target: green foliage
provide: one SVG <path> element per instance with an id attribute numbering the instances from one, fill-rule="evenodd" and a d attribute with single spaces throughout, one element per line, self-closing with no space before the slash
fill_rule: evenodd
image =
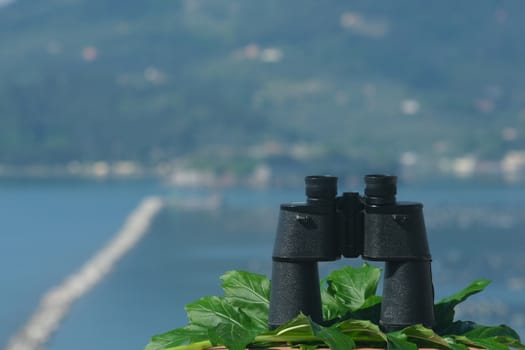
<path id="1" fill-rule="evenodd" d="M 418 348 L 416 344 L 409 341 L 407 335 L 400 332 L 392 332 L 388 334 L 387 335 L 387 348 L 390 350 L 417 350 L 417 347 Z"/>
<path id="2" fill-rule="evenodd" d="M 326 320 L 333 319 L 324 325 L 318 324 L 303 314 L 274 330 L 267 330 L 270 288 L 270 282 L 265 276 L 242 271 L 229 271 L 221 277 L 224 297 L 205 297 L 187 305 L 186 310 L 190 322 L 188 326 L 157 335 L 152 337 L 145 350 L 202 350 L 213 346 L 222 345 L 231 350 L 243 350 L 246 346 L 263 347 L 285 345 L 290 345 L 306 349 L 314 349 L 320 346 L 327 346 L 334 350 L 346 350 L 361 346 L 386 347 L 390 349 L 414 350 L 422 346 L 441 349 L 464 350 L 469 346 L 493 350 L 514 348 L 525 349 L 517 333 L 505 325 L 490 327 L 481 325 L 468 321 L 453 321 L 454 307 L 472 295 L 481 291 L 488 285 L 489 281 L 485 280 L 476 281 L 466 288 L 440 301 L 435 305 L 437 323 L 441 328 L 435 331 L 419 325 L 414 325 L 395 332 L 383 333 L 373 321 L 353 318 L 364 310 L 380 306 L 381 298 L 375 295 L 380 275 L 380 269 L 366 264 L 359 268 L 348 267 L 332 272 L 322 283 L 323 309 Z"/>
<path id="3" fill-rule="evenodd" d="M 335 326 L 329 327 L 324 327 L 314 322 L 307 316 L 300 314 L 294 319 L 273 331 L 266 332 L 259 337 L 254 338 L 256 343 L 262 343 L 267 342 L 275 344 L 283 344 L 288 343 L 294 345 L 317 345 L 321 342 L 333 349 L 343 350 L 346 349 L 353 349 L 355 345 L 354 341 L 343 333 L 340 328 Z"/>
<path id="4" fill-rule="evenodd" d="M 461 291 L 441 300 L 442 301 L 437 302 L 434 309 L 437 322 L 436 329 L 440 330 L 444 330 L 451 325 L 454 319 L 455 312 L 454 311 L 455 306 L 462 302 L 472 295 L 483 291 L 490 281 L 486 280 L 477 280 L 467 287 Z"/>
<path id="5" fill-rule="evenodd" d="M 267 0 L 263 1 L 221 0 L 199 2 L 126 0 L 126 5 L 102 0 L 51 0 L 37 3 L 18 1 L 0 10 L 0 163 L 63 163 L 73 160 L 136 160 L 146 163 L 186 156 L 191 158 L 220 145 L 240 154 L 248 146 L 268 140 L 327 145 L 351 159 L 366 159 L 376 165 L 411 149 L 431 156 L 438 141 L 449 155 L 472 153 L 497 158 L 509 149 L 523 149 L 523 137 L 511 142 L 501 139 L 501 129 L 508 127 L 525 130 L 520 114 L 525 101 L 522 80 L 516 72 L 524 71 L 522 35 L 525 25 L 515 14 L 524 13 L 524 2 L 497 3 L 485 0 L 463 6 L 449 1 L 432 3 L 431 11 L 416 0 L 404 0 L 392 6 L 373 2 L 337 2 Z M 421 102 L 417 115 L 403 115 L 399 103 L 407 98 Z M 283 54 L 279 62 L 264 62 L 265 49 L 276 49 Z M 96 60 L 87 62 L 81 55 L 86 47 L 97 48 Z M 250 58 L 242 51 L 250 44 L 257 45 L 258 53 Z M 341 26 L 344 14 L 354 16 L 353 26 Z M 217 152 L 206 160 L 222 164 L 233 159 L 217 160 Z M 488 106 L 484 112 L 475 106 L 481 102 Z"/>
<path id="6" fill-rule="evenodd" d="M 379 269 L 368 265 L 366 265 L 361 268 L 346 267 L 342 269 L 333 272 L 327 277 L 328 293 L 334 297 L 343 307 L 351 311 L 356 311 L 369 306 L 375 304 L 379 301 L 376 297 L 376 291 L 380 279 L 381 273 Z"/>
<path id="7" fill-rule="evenodd" d="M 381 298 L 376 293 L 381 274 L 380 269 L 367 265 L 360 268 L 346 267 L 332 272 L 326 279 L 321 282 L 322 289 L 321 290 L 323 313 L 324 320 L 330 320 L 342 317 L 351 317 L 357 319 L 367 319 L 377 323 L 379 319 L 380 306 Z"/>
<path id="8" fill-rule="evenodd" d="M 234 306 L 240 308 L 257 324 L 257 328 L 261 329 L 265 329 L 268 324 L 269 297 L 270 291 L 270 282 L 265 276 L 253 274 L 242 271 L 229 271 L 220 278 L 223 280 L 222 287 L 225 294 L 225 299 Z"/>

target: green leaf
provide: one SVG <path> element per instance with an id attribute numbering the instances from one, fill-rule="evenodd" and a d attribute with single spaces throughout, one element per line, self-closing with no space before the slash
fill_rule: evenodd
<path id="1" fill-rule="evenodd" d="M 399 332 L 391 332 L 387 334 L 386 333 L 387 341 L 387 349 L 390 350 L 417 350 L 418 346 L 415 344 L 409 341 L 408 340 L 406 335 Z"/>
<path id="2" fill-rule="evenodd" d="M 243 310 L 257 324 L 257 328 L 261 330 L 267 329 L 268 325 L 269 302 L 270 292 L 270 282 L 265 276 L 244 271 L 229 271 L 220 277 L 223 281 L 222 286 L 225 294 L 225 298 L 233 305 Z"/>
<path id="3" fill-rule="evenodd" d="M 363 344 L 378 346 L 382 347 L 387 342 L 387 338 L 385 334 L 381 331 L 377 325 L 369 321 L 361 320 L 349 319 L 336 324 L 333 326 L 338 328 L 345 334 L 351 337 L 356 343 Z"/>
<path id="4" fill-rule="evenodd" d="M 266 345 L 266 344 L 285 343 L 293 343 L 297 344 L 302 343 L 319 343 L 319 338 L 315 336 L 311 327 L 310 320 L 308 317 L 301 313 L 297 317 L 273 330 L 268 331 L 256 337 L 254 343 Z"/>
<path id="5" fill-rule="evenodd" d="M 491 338 L 477 339 L 471 339 L 467 337 L 462 335 L 463 336 L 451 336 L 459 343 L 465 344 L 470 347 L 475 347 L 484 349 L 497 350 L 508 350 L 508 346 L 505 345 Z"/>
<path id="6" fill-rule="evenodd" d="M 452 334 L 447 338 L 451 338 L 459 342 L 471 346 L 486 347 L 490 349 L 507 349 L 509 346 L 518 349 L 525 349 L 525 345 L 521 344 L 519 336 L 513 329 L 505 325 L 495 326 L 485 326 L 477 324 L 473 322 L 465 321 L 456 321 L 451 326 L 446 329 L 447 334 Z"/>
<path id="7" fill-rule="evenodd" d="M 296 318 L 272 331 L 268 332 L 264 335 L 256 337 L 256 342 L 269 341 L 273 343 L 285 343 L 308 346 L 311 345 L 329 346 L 332 350 L 343 350 L 352 349 L 356 346 L 354 342 L 349 336 L 345 334 L 337 326 L 328 327 L 324 327 L 312 321 L 310 317 L 300 314 Z"/>
<path id="8" fill-rule="evenodd" d="M 511 328 L 505 325 L 491 326 L 476 325 L 472 329 L 464 333 L 463 335 L 474 343 L 481 343 L 485 342 L 496 343 L 507 347 L 510 346 L 514 348 L 521 349 L 525 349 L 525 345 L 520 342 L 520 338 L 518 334 Z"/>
<path id="9" fill-rule="evenodd" d="M 327 281 L 325 279 L 321 281 L 321 295 L 322 307 L 323 319 L 326 321 L 333 320 L 345 316 L 350 310 L 343 305 L 338 299 L 329 292 L 326 288 Z"/>
<path id="10" fill-rule="evenodd" d="M 493 338 L 486 338 L 482 339 L 473 339 L 472 341 L 475 347 L 482 347 L 491 350 L 507 350 L 509 349 L 507 345 L 501 343 L 495 339 Z"/>
<path id="11" fill-rule="evenodd" d="M 325 345 L 336 350 L 353 349 L 356 345 L 382 347 L 387 344 L 388 349 L 416 350 L 418 346 L 429 346 L 435 348 L 458 350 L 466 350 L 468 346 L 497 350 L 502 350 L 510 347 L 525 350 L 525 345 L 521 344 L 518 334 L 507 326 L 486 327 L 473 322 L 459 321 L 453 322 L 455 306 L 485 288 L 490 281 L 484 280 L 476 281 L 462 291 L 442 300 L 435 305 L 439 334 L 451 334 L 443 337 L 420 325 L 411 326 L 397 332 L 392 332 L 385 335 L 371 320 L 378 323 L 382 297 L 375 295 L 380 276 L 380 269 L 365 264 L 362 268 L 347 267 L 334 272 L 321 282 L 321 290 L 324 317 L 333 324 L 328 328 L 313 322 L 310 317 L 301 314 L 286 324 L 274 330 L 267 331 L 269 305 L 270 281 L 264 276 L 242 271 L 231 271 L 221 276 L 225 297 L 206 297 L 187 305 L 186 309 L 190 323 L 187 327 L 176 329 L 153 337 L 144 350 L 202 350 L 215 345 L 223 345 L 232 350 L 244 350 L 247 345 L 259 345 L 267 347 L 279 344 L 293 345 L 305 350 Z M 365 320 L 355 319 L 356 317 L 369 319 Z"/>
<path id="12" fill-rule="evenodd" d="M 444 339 L 448 342 L 449 346 L 452 350 L 469 350 L 469 348 L 465 345 L 461 343 L 456 342 L 456 340 L 452 337 L 444 337 Z"/>
<path id="13" fill-rule="evenodd" d="M 327 278 L 328 288 L 328 292 L 350 311 L 355 311 L 364 306 L 369 306 L 378 300 L 375 296 L 382 269 L 365 264 L 361 268 L 345 267 L 339 270 L 332 272 Z M 374 297 L 371 302 L 366 299 Z"/>
<path id="14" fill-rule="evenodd" d="M 193 325 L 197 325 L 209 329 L 214 327 L 223 322 L 228 322 L 237 323 L 240 327 L 242 325 L 239 319 L 240 314 L 239 309 L 231 305 L 222 297 L 211 296 L 202 298 L 185 306 L 189 319 Z"/>
<path id="15" fill-rule="evenodd" d="M 421 325 L 415 325 L 404 328 L 399 333 L 405 334 L 409 340 L 414 342 L 421 346 L 425 346 L 437 348 L 450 348 L 449 343 L 443 338 L 439 336 L 432 330 L 425 327 Z"/>
<path id="16" fill-rule="evenodd" d="M 165 350 L 205 350 L 210 348 L 213 346 L 211 342 L 209 340 L 205 340 L 205 341 L 194 342 L 186 345 L 184 345 L 173 347 L 166 348 Z"/>
<path id="17" fill-rule="evenodd" d="M 453 322 L 455 313 L 454 308 L 460 303 L 466 300 L 470 296 L 483 291 L 490 282 L 491 281 L 483 279 L 481 280 L 477 280 L 472 283 L 467 287 L 461 291 L 441 300 L 435 304 L 434 309 L 436 322 L 436 326 L 435 328 L 439 333 L 443 330 L 450 326 Z"/>
<path id="18" fill-rule="evenodd" d="M 450 348 L 453 350 L 469 350 L 469 347 L 465 346 L 467 345 L 457 343 L 453 342 L 455 343 L 449 343 Z"/>
<path id="19" fill-rule="evenodd" d="M 323 327 L 310 320 L 311 327 L 313 331 L 315 336 L 319 337 L 325 344 L 329 346 L 331 350 L 350 350 L 354 348 L 355 344 L 353 340 L 347 335 L 340 331 L 340 329 L 334 326 L 330 327 Z"/>
<path id="20" fill-rule="evenodd" d="M 187 327 L 175 329 L 152 337 L 151 340 L 145 348 L 145 350 L 160 350 L 168 348 L 182 345 L 209 339 L 207 329 L 198 326 L 192 325 L 188 325 Z"/>
<path id="21" fill-rule="evenodd" d="M 298 346 L 299 350 L 313 350 L 318 349 L 319 345 L 315 344 L 299 344 Z"/>
<path id="22" fill-rule="evenodd" d="M 284 336 L 282 335 L 291 336 L 305 336 L 303 335 L 313 336 L 314 334 L 312 328 L 311 330 L 310 318 L 304 314 L 300 313 L 299 315 L 290 321 L 282 325 L 268 334 L 273 334 L 279 336 Z"/>
<path id="23" fill-rule="evenodd" d="M 352 318 L 359 319 L 369 320 L 375 323 L 375 324 L 379 324 L 380 316 L 381 312 L 381 308 L 382 296 L 371 296 L 365 300 L 364 305 L 359 309 L 351 313 L 352 314 Z"/>
<path id="24" fill-rule="evenodd" d="M 499 336 L 511 338 L 519 341 L 520 339 L 519 335 L 511 328 L 505 325 L 494 326 L 490 326 L 476 325 L 475 327 L 464 334 L 467 337 L 472 339 L 475 338 L 486 338 Z"/>
<path id="25" fill-rule="evenodd" d="M 215 327 L 208 330 L 209 337 L 213 345 L 224 345 L 230 350 L 244 350 L 247 344 L 251 343 L 259 332 L 260 331 L 254 330 L 248 330 L 245 328 L 239 327 L 234 323 L 220 323 Z"/>
<path id="26" fill-rule="evenodd" d="M 240 309 L 230 304 L 225 298 L 213 297 L 206 297 L 186 306 L 188 317 L 193 325 L 197 325 L 206 328 L 213 343 L 227 346 L 229 348 L 235 348 L 244 347 L 253 340 L 260 330 L 250 317 Z M 244 335 L 239 339 L 240 334 Z"/>
<path id="27" fill-rule="evenodd" d="M 517 339 L 505 336 L 497 336 L 493 338 L 500 343 L 516 349 L 524 350 L 525 349 L 525 345 L 523 344 Z"/>

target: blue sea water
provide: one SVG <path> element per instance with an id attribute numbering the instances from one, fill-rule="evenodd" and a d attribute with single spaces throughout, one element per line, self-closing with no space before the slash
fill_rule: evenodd
<path id="1" fill-rule="evenodd" d="M 0 181 L 0 348 L 8 339 L 25 322 L 36 308 L 40 298 L 49 288 L 62 282 L 65 277 L 75 271 L 92 255 L 106 243 L 119 228 L 126 217 L 146 194 L 162 193 L 162 188 L 150 182 L 43 181 L 12 181 Z"/>
<path id="2" fill-rule="evenodd" d="M 131 210 L 137 206 L 143 196 L 163 193 L 170 201 L 170 206 L 157 217 L 148 236 L 123 259 L 109 276 L 73 306 L 67 318 L 48 344 L 49 350 L 81 349 L 142 349 L 150 335 L 186 325 L 184 305 L 203 296 L 221 294 L 219 275 L 231 269 L 242 269 L 269 275 L 271 270 L 271 254 L 279 203 L 303 200 L 303 189 L 269 190 L 235 189 L 215 192 L 167 189 L 153 182 L 26 182 L 0 182 L 0 328 L 0 344 L 4 344 L 36 308 L 40 296 L 75 270 L 110 239 L 118 230 Z M 433 256 L 433 270 L 437 300 L 463 288 L 474 279 L 487 278 L 493 281 L 486 291 L 469 299 L 458 311 L 458 317 L 488 324 L 506 323 L 525 335 L 525 262 L 522 251 L 525 246 L 525 189 L 517 186 L 466 184 L 443 184 L 432 187 L 418 186 L 400 186 L 398 199 L 423 202 L 429 240 Z M 183 203 L 210 196 L 218 194 L 222 201 L 219 207 L 203 209 L 185 207 Z M 322 276 L 337 267 L 345 265 L 362 265 L 362 259 L 346 259 L 319 265 Z"/>

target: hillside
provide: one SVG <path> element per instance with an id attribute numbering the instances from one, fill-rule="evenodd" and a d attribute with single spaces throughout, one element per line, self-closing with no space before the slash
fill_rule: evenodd
<path id="1" fill-rule="evenodd" d="M 378 2 L 294 0 L 285 2 L 277 0 L 154 1 L 52 0 L 19 0 L 0 8 L 0 164 L 64 164 L 72 161 L 129 160 L 150 164 L 182 158 L 213 166 L 247 156 L 247 150 L 270 142 L 287 147 L 302 146 L 306 153 L 327 156 L 335 162 L 342 159 L 373 164 L 395 164 L 402 153 L 411 152 L 427 158 L 472 154 L 485 159 L 498 159 L 509 150 L 524 148 L 525 116 L 525 86 L 523 82 L 525 47 L 520 37 L 525 30 L 525 24 L 521 19 L 525 4 L 520 1 L 461 3 L 449 0 L 429 4 L 414 0 Z"/>

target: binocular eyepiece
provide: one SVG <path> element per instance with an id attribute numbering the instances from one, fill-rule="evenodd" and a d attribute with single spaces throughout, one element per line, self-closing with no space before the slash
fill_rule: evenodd
<path id="1" fill-rule="evenodd" d="M 422 324 L 430 328 L 434 325 L 433 294 L 431 271 L 431 256 L 429 251 L 421 204 L 416 202 L 396 202 L 397 177 L 384 175 L 366 175 L 364 197 L 355 192 L 347 192 L 337 197 L 337 176 L 309 176 L 305 178 L 307 202 L 281 204 L 273 257 L 269 323 L 270 328 L 275 328 L 289 321 L 302 312 L 318 323 L 323 324 L 318 267 L 318 262 L 338 260 L 342 256 L 349 258 L 361 256 L 366 260 L 384 261 L 385 265 L 380 324 L 385 331 L 398 330 L 413 324 Z"/>

